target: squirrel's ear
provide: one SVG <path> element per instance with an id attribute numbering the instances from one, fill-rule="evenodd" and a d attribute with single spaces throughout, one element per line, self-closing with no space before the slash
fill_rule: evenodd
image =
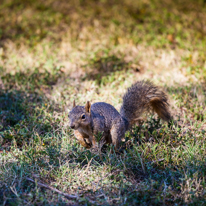
<path id="1" fill-rule="evenodd" d="M 75 101 L 74 99 L 73 104 L 73 108 L 76 106 Z"/>
<path id="2" fill-rule="evenodd" d="M 91 104 L 88 100 L 85 106 L 85 108 L 86 112 L 90 113 Z"/>

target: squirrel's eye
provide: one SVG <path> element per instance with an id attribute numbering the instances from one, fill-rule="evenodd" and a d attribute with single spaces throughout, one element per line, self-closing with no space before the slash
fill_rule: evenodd
<path id="1" fill-rule="evenodd" d="M 82 115 L 82 119 L 85 119 L 86 118 L 85 115 Z"/>

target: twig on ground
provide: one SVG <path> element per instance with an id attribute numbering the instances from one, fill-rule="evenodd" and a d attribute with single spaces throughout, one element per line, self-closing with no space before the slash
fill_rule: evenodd
<path id="1" fill-rule="evenodd" d="M 33 182 L 33 183 L 37 183 L 38 186 L 43 187 L 47 189 L 51 190 L 58 193 L 58 194 L 62 195 L 67 198 L 69 199 L 73 199 L 74 200 L 78 199 L 78 196 L 74 195 L 71 195 L 67 193 L 62 192 L 59 190 L 48 185 L 38 182 L 37 182 L 34 180 L 28 177 L 26 177 L 26 180 Z"/>

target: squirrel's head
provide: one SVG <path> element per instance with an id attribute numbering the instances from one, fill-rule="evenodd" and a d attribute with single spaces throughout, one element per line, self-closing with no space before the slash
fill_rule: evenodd
<path id="1" fill-rule="evenodd" d="M 77 130 L 79 128 L 84 128 L 91 124 L 91 112 L 90 107 L 91 109 L 91 104 L 88 100 L 87 102 L 85 106 L 86 107 L 80 106 L 76 106 L 75 101 L 73 103 L 73 107 L 71 111 L 70 111 L 68 115 L 69 121 L 69 126 L 73 129 Z"/>

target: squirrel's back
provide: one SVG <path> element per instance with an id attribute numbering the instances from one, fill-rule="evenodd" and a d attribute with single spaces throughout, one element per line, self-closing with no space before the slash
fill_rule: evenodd
<path id="1" fill-rule="evenodd" d="M 91 105 L 91 109 L 92 115 L 96 116 L 99 115 L 103 117 L 104 119 L 105 126 L 108 128 L 111 127 L 113 120 L 119 117 L 121 117 L 118 111 L 111 105 L 107 103 L 103 102 L 98 102 L 96 103 L 95 103 Z"/>

